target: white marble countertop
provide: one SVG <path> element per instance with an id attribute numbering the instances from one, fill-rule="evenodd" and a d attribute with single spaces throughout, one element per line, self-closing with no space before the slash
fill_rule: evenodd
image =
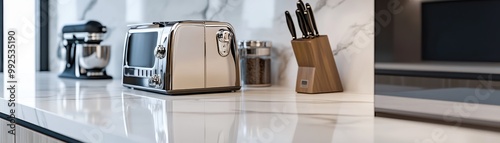
<path id="1" fill-rule="evenodd" d="M 329 142 L 359 142 L 363 143 L 376 142 L 415 142 L 429 138 L 433 139 L 433 130 L 444 131 L 447 138 L 444 142 L 490 142 L 500 140 L 500 135 L 496 132 L 478 130 L 426 123 L 374 117 L 373 100 L 373 95 L 344 93 L 320 94 L 296 94 L 294 90 L 276 87 L 266 88 L 252 88 L 244 89 L 238 92 L 181 96 L 170 96 L 129 89 L 122 87 L 119 80 L 84 80 L 60 79 L 54 74 L 37 74 L 36 94 L 31 96 L 24 95 L 18 98 L 17 117 L 31 123 L 78 140 L 86 142 L 118 142 L 122 143 L 133 142 L 194 142 L 198 143 L 267 142 L 283 143 L 288 142 L 312 142 L 316 143 Z M 5 106 L 7 97 L 3 96 L 0 104 Z M 0 112 L 7 113 L 8 108 L 0 108 Z"/>

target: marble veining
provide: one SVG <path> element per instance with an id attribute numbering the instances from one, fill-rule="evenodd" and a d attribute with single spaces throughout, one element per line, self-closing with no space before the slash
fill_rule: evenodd
<path id="1" fill-rule="evenodd" d="M 371 20 L 365 22 L 361 24 L 355 24 L 350 26 L 349 29 L 350 33 L 346 36 L 344 37 L 349 37 L 351 38 L 347 38 L 338 43 L 334 49 L 331 51 L 335 54 L 333 55 L 337 55 L 343 50 L 345 50 L 349 48 L 350 46 L 352 49 L 355 43 L 355 39 L 351 37 L 355 37 L 355 35 L 359 33 L 366 34 L 370 37 L 374 37 L 374 33 L 373 29 L 369 29 L 373 27 L 373 22 L 372 24 L 373 19 L 369 19 Z"/>
<path id="2" fill-rule="evenodd" d="M 220 19 L 221 16 L 223 16 L 224 12 L 230 10 L 237 8 L 237 6 L 241 5 L 243 1 L 239 0 L 209 0 L 203 14 L 204 15 L 203 19 L 211 20 Z"/>
<path id="3" fill-rule="evenodd" d="M 316 5 L 317 8 L 313 9 L 315 10 L 315 12 L 325 7 L 332 8 L 332 9 L 335 8 L 340 5 L 344 3 L 347 0 L 319 0 Z M 332 3 L 334 4 L 331 4 Z"/>
<path id="4" fill-rule="evenodd" d="M 96 5 L 97 1 L 98 0 L 90 0 L 83 10 L 83 14 L 81 16 L 80 20 L 85 20 L 88 12 Z"/>

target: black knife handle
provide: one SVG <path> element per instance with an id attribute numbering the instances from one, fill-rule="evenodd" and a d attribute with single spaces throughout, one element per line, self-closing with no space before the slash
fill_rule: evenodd
<path id="1" fill-rule="evenodd" d="M 309 13 L 310 18 L 312 26 L 313 26 L 315 32 L 314 35 L 316 36 L 320 35 L 319 34 L 316 23 L 314 14 L 313 13 L 312 7 L 311 7 L 309 3 L 306 3 L 306 7 Z"/>
<path id="2" fill-rule="evenodd" d="M 311 22 L 309 13 L 307 10 L 303 12 L 304 14 L 304 20 L 307 31 L 307 36 L 310 37 L 314 37 L 314 32 Z"/>
<path id="3" fill-rule="evenodd" d="M 305 9 L 305 7 L 301 1 L 299 1 L 298 3 L 297 1 L 297 6 L 298 10 L 302 13 L 300 14 L 302 18 L 301 17 L 303 27 L 304 27 L 306 37 L 310 37 L 310 33 L 312 29 L 311 30 L 309 26 L 308 22 L 309 24 L 308 16 L 305 14 L 307 13 Z"/>
<path id="4" fill-rule="evenodd" d="M 298 0 L 297 5 L 297 7 L 300 9 L 298 10 L 304 11 L 306 8 L 302 0 Z"/>
<path id="5" fill-rule="evenodd" d="M 299 27 L 303 35 L 302 38 L 305 38 L 307 34 L 306 27 L 304 25 L 303 16 L 304 16 L 302 12 L 303 11 L 297 10 L 296 9 L 296 14 L 298 21 L 297 19 L 299 26 Z"/>
<path id="6" fill-rule="evenodd" d="M 293 39 L 296 39 L 296 33 L 293 21 L 292 20 L 291 16 L 288 10 L 287 12 L 286 10 L 285 14 L 287 25 L 289 30 L 291 34 Z"/>

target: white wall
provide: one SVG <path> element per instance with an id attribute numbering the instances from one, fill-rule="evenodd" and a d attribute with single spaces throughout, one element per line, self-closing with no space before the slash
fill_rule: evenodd
<path id="1" fill-rule="evenodd" d="M 85 19 L 98 20 L 110 28 L 109 36 L 104 43 L 112 46 L 111 62 L 108 68 L 109 74 L 118 79 L 120 75 L 124 36 L 127 24 L 160 21 L 191 19 L 202 19 L 228 21 L 235 27 L 237 40 L 271 40 L 275 48 L 273 52 L 273 83 L 278 86 L 294 87 L 297 71 L 297 65 L 290 43 L 291 37 L 286 26 L 284 15 L 284 10 L 294 11 L 296 7 L 296 0 L 172 0 L 100 0 L 87 14 Z M 320 33 L 329 35 L 332 50 L 336 53 L 335 58 L 346 92 L 363 93 L 373 93 L 374 73 L 373 61 L 374 57 L 374 19 L 374 0 L 303 0 L 312 4 L 315 11 L 316 20 Z M 51 36 L 55 32 L 59 32 L 64 23 L 76 20 L 83 14 L 84 8 L 91 0 L 59 0 L 58 9 L 58 15 L 50 22 L 57 23 L 57 31 L 52 30 Z M 53 49 L 57 48 L 53 38 L 51 42 L 51 55 L 55 54 Z M 57 69 L 58 65 L 52 64 L 51 69 Z M 70 4 L 62 4 L 63 1 L 69 1 Z M 295 20 L 295 14 L 291 15 Z M 300 33 L 297 25 L 297 33 Z M 53 55 L 50 60 L 54 61 Z"/>

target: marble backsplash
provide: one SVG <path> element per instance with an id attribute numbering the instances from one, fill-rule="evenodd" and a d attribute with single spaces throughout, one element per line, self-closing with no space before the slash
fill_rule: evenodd
<path id="1" fill-rule="evenodd" d="M 104 43 L 112 46 L 112 54 L 110 64 L 106 70 L 117 79 L 121 74 L 121 66 L 124 34 L 127 30 L 126 24 L 142 23 L 156 21 L 184 20 L 188 19 L 197 20 L 213 20 L 230 22 L 235 29 L 237 40 L 265 40 L 273 42 L 272 76 L 274 86 L 286 86 L 294 89 L 297 70 L 297 65 L 290 42 L 291 36 L 287 28 L 284 16 L 284 10 L 294 11 L 296 7 L 296 0 L 184 0 L 180 1 L 168 0 L 108 0 L 104 1 L 90 0 L 51 0 L 51 17 L 51 55 L 56 55 L 58 38 L 60 30 L 65 23 L 81 20 L 97 20 L 108 26 L 109 31 Z M 311 4 L 314 10 L 318 27 L 320 34 L 328 35 L 330 40 L 345 91 L 353 93 L 373 93 L 374 71 L 374 0 L 303 0 Z M 51 70 L 56 71 L 59 67 L 57 56 L 51 56 Z M 292 11 L 292 17 L 296 23 L 295 15 Z M 297 32 L 300 33 L 297 25 Z"/>

